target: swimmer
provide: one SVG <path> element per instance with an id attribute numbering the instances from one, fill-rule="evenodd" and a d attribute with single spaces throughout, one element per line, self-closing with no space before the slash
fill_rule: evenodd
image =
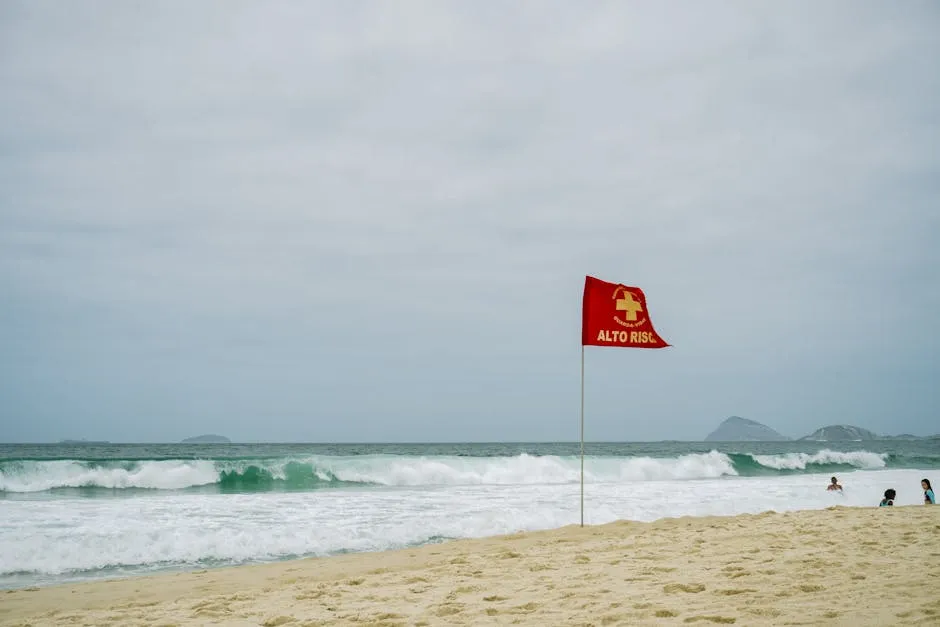
<path id="1" fill-rule="evenodd" d="M 893 489 L 889 489 L 884 492 L 884 499 L 880 502 L 879 507 L 893 506 L 896 495 L 896 491 Z"/>

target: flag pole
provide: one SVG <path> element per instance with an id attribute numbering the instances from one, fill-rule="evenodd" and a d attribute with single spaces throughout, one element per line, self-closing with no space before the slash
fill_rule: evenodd
<path id="1" fill-rule="evenodd" d="M 584 527 L 584 423 L 585 373 L 585 345 L 643 349 L 662 348 L 670 346 L 655 330 L 649 317 L 645 295 L 640 288 L 606 282 L 591 276 L 586 276 L 582 303 L 580 431 L 580 513 L 581 527 Z M 612 321 L 632 330 L 628 331 L 616 328 Z"/>
<path id="2" fill-rule="evenodd" d="M 581 466 L 580 473 L 580 505 L 581 527 L 584 527 L 584 363 L 585 349 L 582 343 L 581 358 L 581 393 L 580 416 L 580 462 Z"/>

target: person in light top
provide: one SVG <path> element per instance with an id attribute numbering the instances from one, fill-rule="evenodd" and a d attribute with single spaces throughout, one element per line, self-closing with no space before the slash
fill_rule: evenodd
<path id="1" fill-rule="evenodd" d="M 929 480 L 924 478 L 921 483 L 922 487 L 924 490 L 924 503 L 930 505 L 936 504 L 936 499 Z"/>
<path id="2" fill-rule="evenodd" d="M 842 491 L 842 487 L 839 483 L 836 477 L 831 477 L 831 483 L 827 487 L 827 491 Z"/>
<path id="3" fill-rule="evenodd" d="M 879 507 L 893 506 L 896 495 L 896 491 L 893 489 L 889 489 L 884 492 L 884 499 L 880 502 Z"/>

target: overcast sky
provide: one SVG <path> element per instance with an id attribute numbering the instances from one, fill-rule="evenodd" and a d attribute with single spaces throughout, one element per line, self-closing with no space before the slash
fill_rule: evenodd
<path id="1" fill-rule="evenodd" d="M 430 441 L 577 440 L 578 436 L 581 292 L 585 274 L 644 288 L 655 327 L 673 347 L 664 350 L 586 349 L 588 440 L 701 439 L 728 415 L 744 415 L 797 437 L 825 424 L 848 423 L 887 433 L 940 431 L 940 339 L 940 6 L 935 2 L 241 2 L 7 1 L 0 4 L 0 441 L 52 441 L 64 438 L 167 442 L 210 431 L 245 441 Z"/>

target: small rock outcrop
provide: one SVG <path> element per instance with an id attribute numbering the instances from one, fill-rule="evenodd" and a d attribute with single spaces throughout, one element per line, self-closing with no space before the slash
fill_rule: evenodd
<path id="1" fill-rule="evenodd" d="M 230 439 L 224 436 L 212 434 L 206 434 L 185 439 L 180 443 L 222 443 L 226 444 L 231 443 Z"/>

